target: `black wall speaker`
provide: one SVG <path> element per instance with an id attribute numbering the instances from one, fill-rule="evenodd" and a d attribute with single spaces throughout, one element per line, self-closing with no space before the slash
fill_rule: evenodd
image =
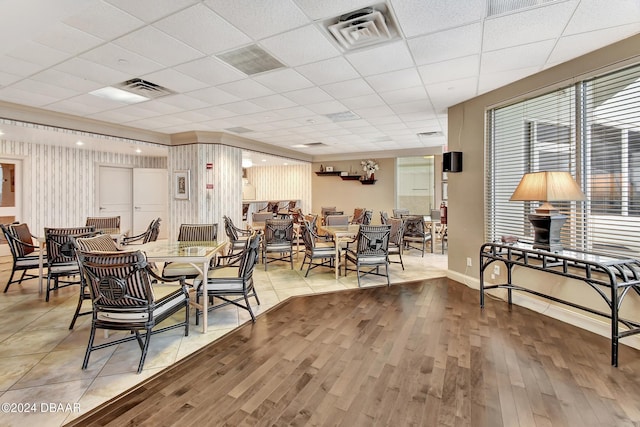
<path id="1" fill-rule="evenodd" d="M 462 152 L 452 151 L 454 152 L 447 152 L 443 153 L 443 172 L 462 172 Z"/>

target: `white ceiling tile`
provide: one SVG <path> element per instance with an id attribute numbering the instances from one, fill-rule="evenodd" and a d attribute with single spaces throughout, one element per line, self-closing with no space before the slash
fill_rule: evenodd
<path id="1" fill-rule="evenodd" d="M 279 93 L 292 91 L 311 87 L 313 85 L 309 80 L 293 69 L 286 68 L 284 69 L 279 69 L 253 76 L 253 79 L 272 90 Z"/>
<path id="2" fill-rule="evenodd" d="M 530 67 L 538 65 L 541 70 L 541 64 L 544 64 L 547 58 L 550 54 L 555 44 L 555 40 L 548 40 L 540 42 L 483 53 L 481 60 L 481 74 L 497 72 Z"/>
<path id="3" fill-rule="evenodd" d="M 139 28 L 144 25 L 143 21 L 105 2 L 101 2 L 93 7 L 83 9 L 78 13 L 63 20 L 63 22 L 70 26 L 105 40 L 109 40 L 123 34 Z"/>
<path id="4" fill-rule="evenodd" d="M 205 88 L 208 87 L 206 83 L 189 76 L 174 69 L 168 68 L 163 70 L 146 74 L 140 75 L 141 78 L 169 89 L 175 92 L 182 93 Z"/>
<path id="5" fill-rule="evenodd" d="M 171 114 L 185 121 L 185 123 L 206 121 L 210 120 L 210 117 L 198 111 L 186 111 L 182 112 L 176 113 Z"/>
<path id="6" fill-rule="evenodd" d="M 166 66 L 172 66 L 196 59 L 202 57 L 203 53 L 190 47 L 184 43 L 171 37 L 164 33 L 152 27 L 146 27 L 128 34 L 115 40 L 114 43 L 124 48 L 140 54 L 154 61 L 162 64 Z"/>
<path id="7" fill-rule="evenodd" d="M 98 63 L 79 58 L 74 58 L 58 65 L 54 67 L 54 69 L 61 72 L 67 73 L 80 78 L 85 78 L 89 80 L 109 85 L 128 80 L 131 76 L 127 73 L 124 73 L 104 66 Z"/>
<path id="8" fill-rule="evenodd" d="M 320 1 L 316 0 L 295 0 L 299 6 L 311 19 L 316 20 L 340 16 L 347 13 L 370 6 L 377 2 L 369 0 L 324 0 Z"/>
<path id="9" fill-rule="evenodd" d="M 130 51 L 112 43 L 108 43 L 91 50 L 79 56 L 87 60 L 101 64 L 130 75 L 132 78 L 164 68 L 164 65 L 158 63 L 136 53 Z"/>
<path id="10" fill-rule="evenodd" d="M 193 110 L 201 108 L 204 108 L 209 105 L 205 102 L 182 94 L 175 94 L 161 97 L 156 99 L 156 101 L 162 103 L 170 105 L 177 108 L 181 110 Z"/>
<path id="11" fill-rule="evenodd" d="M 381 93 L 380 95 L 384 100 L 387 103 L 391 105 L 394 104 L 399 104 L 409 102 L 415 102 L 417 101 L 428 102 L 429 99 L 423 86 L 414 86 L 414 87 L 385 92 Z"/>
<path id="12" fill-rule="evenodd" d="M 327 101 L 329 102 L 324 102 L 316 104 L 307 105 L 307 108 L 315 113 L 324 115 L 325 114 L 336 113 L 346 111 L 348 110 L 343 104 L 337 101 Z"/>
<path id="13" fill-rule="evenodd" d="M 315 63 L 297 67 L 297 70 L 308 79 L 317 85 L 321 85 L 361 77 L 358 73 L 348 61 L 341 57 L 337 57 Z"/>
<path id="14" fill-rule="evenodd" d="M 420 76 L 414 67 L 390 72 L 367 77 L 366 79 L 373 88 L 378 92 L 383 92 L 412 87 L 422 84 Z"/>
<path id="15" fill-rule="evenodd" d="M 431 104 L 430 100 L 422 100 L 395 104 L 390 107 L 395 113 L 400 114 L 412 113 L 423 112 L 433 112 L 433 107 Z"/>
<path id="16" fill-rule="evenodd" d="M 455 27 L 462 26 L 471 23 L 480 21 L 486 15 L 486 0 L 443 1 L 441 0 L 404 0 L 400 1 L 393 1 L 393 6 L 398 20 L 406 37 L 408 38 L 423 34 L 432 33 Z"/>
<path id="17" fill-rule="evenodd" d="M 152 24 L 157 28 L 206 54 L 214 54 L 250 43 L 251 39 L 203 4 L 198 4 Z"/>
<path id="18" fill-rule="evenodd" d="M 335 98 L 338 99 L 350 98 L 358 96 L 370 95 L 375 93 L 369 84 L 364 79 L 354 79 L 351 80 L 324 85 L 321 88 Z"/>
<path id="19" fill-rule="evenodd" d="M 263 0 L 258 2 L 251 0 L 206 0 L 205 4 L 210 7 L 232 24 L 256 40 L 289 30 L 306 24 L 310 21 L 291 0 Z"/>
<path id="20" fill-rule="evenodd" d="M 214 58 L 206 57 L 201 59 L 178 65 L 175 69 L 189 76 L 213 86 L 246 78 L 245 74 Z"/>
<path id="21" fill-rule="evenodd" d="M 193 97 L 204 101 L 210 105 L 220 105 L 238 101 L 241 99 L 236 96 L 230 94 L 214 87 L 209 87 L 205 88 L 196 90 L 186 93 L 186 95 Z"/>
<path id="22" fill-rule="evenodd" d="M 66 52 L 74 55 L 86 51 L 105 42 L 99 38 L 62 23 L 57 23 L 52 26 L 48 30 L 33 39 L 33 40 L 46 46 Z"/>
<path id="23" fill-rule="evenodd" d="M 570 35 L 617 26 L 628 24 L 634 24 L 640 31 L 640 3 L 636 0 L 623 0 L 609 1 L 604 3 L 600 0 L 581 0 L 576 10 L 562 35 Z"/>
<path id="24" fill-rule="evenodd" d="M 374 75 L 407 68 L 414 65 L 411 55 L 404 41 L 399 41 L 377 47 L 347 54 L 346 56 L 350 63 L 364 76 Z"/>
<path id="25" fill-rule="evenodd" d="M 265 108 L 248 101 L 233 102 L 235 103 L 225 104 L 224 107 L 225 109 L 236 113 L 237 114 L 248 114 L 265 111 Z"/>
<path id="26" fill-rule="evenodd" d="M 36 64 L 19 59 L 15 58 L 10 58 L 6 56 L 0 56 L 0 72 L 2 72 L 22 77 L 26 77 L 38 72 L 43 68 Z"/>
<path id="27" fill-rule="evenodd" d="M 529 8 L 519 12 L 488 18 L 484 24 L 484 33 L 482 47 L 483 51 L 490 51 L 534 42 L 545 39 L 554 39 L 560 36 L 568 20 L 574 11 L 578 0 L 559 2 L 547 2 L 544 7 Z"/>
<path id="28" fill-rule="evenodd" d="M 278 110 L 278 115 L 289 119 L 293 119 L 301 117 L 312 116 L 314 113 L 309 109 L 305 107 L 297 106 L 299 107 L 292 107 L 284 109 Z"/>
<path id="29" fill-rule="evenodd" d="M 482 24 L 472 24 L 466 26 L 423 36 L 408 41 L 409 47 L 418 65 L 428 64 L 481 53 L 482 32 Z"/>
<path id="30" fill-rule="evenodd" d="M 165 103 L 161 102 L 157 99 L 152 100 L 123 107 L 129 110 L 129 111 L 138 110 L 136 114 L 140 117 L 151 117 L 160 115 L 164 115 L 173 114 L 182 111 L 182 108 L 177 107 L 170 104 Z"/>
<path id="31" fill-rule="evenodd" d="M 216 120 L 225 119 L 237 115 L 237 113 L 229 110 L 223 107 L 208 107 L 203 109 L 198 110 L 197 112 L 208 116 L 210 120 Z"/>
<path id="32" fill-rule="evenodd" d="M 365 119 L 374 119 L 380 117 L 387 116 L 394 113 L 387 105 L 382 105 L 376 106 L 357 109 L 353 111 L 362 118 Z M 366 126 L 370 126 L 368 123 Z"/>
<path id="33" fill-rule="evenodd" d="M 22 79 L 22 77 L 21 76 L 17 76 L 13 74 L 4 72 L 0 70 L 0 86 L 4 86 L 9 85 L 13 83 Z"/>
<path id="34" fill-rule="evenodd" d="M 278 109 L 292 107 L 297 105 L 296 103 L 285 97 L 277 94 L 264 97 L 253 99 L 251 102 L 263 108 L 268 109 Z"/>
<path id="35" fill-rule="evenodd" d="M 219 85 L 218 88 L 233 95 L 237 96 L 242 99 L 251 99 L 274 94 L 274 92 L 257 82 L 250 79 L 241 80 Z"/>
<path id="36" fill-rule="evenodd" d="M 441 83 L 427 86 L 427 91 L 434 107 L 438 110 L 449 107 L 458 103 L 476 96 L 477 92 L 478 79 L 474 77 L 450 82 Z"/>
<path id="37" fill-rule="evenodd" d="M 64 99 L 79 95 L 78 91 L 51 84 L 46 83 L 32 79 L 25 79 L 12 86 L 14 88 L 26 91 L 32 90 L 43 95 L 58 99 Z"/>
<path id="38" fill-rule="evenodd" d="M 485 93 L 503 86 L 505 81 L 516 81 L 533 74 L 540 70 L 537 66 L 533 67 L 523 68 L 494 73 L 485 73 L 481 74 L 478 80 L 478 94 Z M 456 82 L 451 82 L 453 86 Z"/>
<path id="39" fill-rule="evenodd" d="M 313 25 L 307 25 L 307 26 L 293 30 L 262 40 L 260 44 L 289 67 L 294 67 L 338 56 L 339 52 L 335 46 Z"/>
<path id="40" fill-rule="evenodd" d="M 74 98 L 56 102 L 48 105 L 47 108 L 58 112 L 84 117 L 89 115 L 93 115 L 113 107 L 113 105 L 108 105 L 108 103 L 104 103 L 99 100 L 96 101 L 78 98 Z"/>
<path id="41" fill-rule="evenodd" d="M 339 100 L 347 107 L 352 110 L 356 109 L 376 106 L 385 104 L 380 96 L 376 94 L 367 95 L 349 98 Z"/>
<path id="42" fill-rule="evenodd" d="M 0 100 L 32 106 L 37 106 L 39 107 L 56 102 L 56 98 L 30 91 L 26 91 L 13 87 L 0 88 Z"/>
<path id="43" fill-rule="evenodd" d="M 7 56 L 15 58 L 44 67 L 48 67 L 65 60 L 69 58 L 69 54 L 60 50 L 52 48 L 36 42 L 29 41 L 22 44 L 19 47 L 8 52 Z"/>
<path id="44" fill-rule="evenodd" d="M 451 80 L 456 80 L 477 75 L 480 64 L 480 55 L 470 55 L 472 56 L 463 57 L 441 62 L 425 65 L 418 67 L 420 75 L 424 84 L 431 84 Z"/>
<path id="45" fill-rule="evenodd" d="M 183 9 L 195 3 L 198 3 L 199 0 L 138 0 L 134 1 L 128 0 L 103 0 L 131 14 L 148 23 L 155 21 L 170 14 Z"/>
<path id="46" fill-rule="evenodd" d="M 546 68 L 577 57 L 599 48 L 604 47 L 617 41 L 632 36 L 640 31 L 640 24 L 629 24 L 585 33 L 561 37 L 557 42 L 552 52 L 547 61 Z"/>
<path id="47" fill-rule="evenodd" d="M 133 120 L 135 118 L 132 115 L 118 109 L 113 110 L 101 111 L 91 114 L 87 114 L 86 117 L 98 120 L 110 122 L 126 123 Z"/>

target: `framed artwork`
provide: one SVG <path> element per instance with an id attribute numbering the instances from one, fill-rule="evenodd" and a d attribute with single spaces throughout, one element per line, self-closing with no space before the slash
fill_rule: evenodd
<path id="1" fill-rule="evenodd" d="M 325 166 L 325 171 L 328 172 L 333 172 L 333 167 L 331 166 L 327 166 L 326 168 Z"/>
<path id="2" fill-rule="evenodd" d="M 442 200 L 444 201 L 448 200 L 448 184 L 447 182 L 443 182 L 442 185 Z"/>
<path id="3" fill-rule="evenodd" d="M 174 172 L 174 198 L 178 200 L 190 200 L 190 170 L 179 170 Z"/>

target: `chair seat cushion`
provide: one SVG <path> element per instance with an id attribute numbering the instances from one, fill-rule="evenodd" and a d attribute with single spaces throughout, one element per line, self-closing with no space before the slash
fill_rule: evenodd
<path id="1" fill-rule="evenodd" d="M 274 252 L 291 251 L 292 247 L 291 243 L 287 243 L 283 244 L 270 244 L 266 246 L 265 246 L 264 250 L 267 252 Z"/>
<path id="2" fill-rule="evenodd" d="M 187 263 L 172 262 L 172 263 L 166 265 L 163 270 L 162 275 L 166 277 L 192 276 L 195 276 L 200 274 L 199 270 L 191 264 Z"/>
<path id="3" fill-rule="evenodd" d="M 57 264 L 49 267 L 48 269 L 50 273 L 55 274 L 65 274 L 63 273 L 71 274 L 75 274 L 79 273 L 79 268 L 77 264 L 75 263 L 71 263 L 73 264 Z"/>
<path id="4" fill-rule="evenodd" d="M 329 257 L 334 257 L 335 255 L 335 247 L 315 247 L 312 252 L 312 256 L 316 256 L 316 257 L 320 256 Z"/>
<path id="5" fill-rule="evenodd" d="M 148 319 L 148 312 L 134 311 L 123 309 L 124 310 L 112 311 L 97 311 L 97 318 L 102 321 L 119 322 L 127 323 L 128 322 L 146 322 Z M 153 316 L 157 317 L 180 304 L 183 304 L 187 298 L 185 294 L 180 291 L 174 292 L 174 297 L 169 299 L 163 304 L 153 310 Z"/>
<path id="6" fill-rule="evenodd" d="M 238 266 L 223 266 L 225 267 L 209 269 L 207 275 L 209 279 L 238 279 Z M 193 281 L 194 288 L 195 287 L 199 286 L 202 281 L 202 275 L 198 274 L 196 278 Z"/>
<path id="7" fill-rule="evenodd" d="M 21 267 L 38 267 L 39 265 L 39 258 L 36 254 L 36 256 L 27 256 L 17 259 L 15 265 Z M 46 259 L 43 260 L 43 265 L 46 265 Z"/>

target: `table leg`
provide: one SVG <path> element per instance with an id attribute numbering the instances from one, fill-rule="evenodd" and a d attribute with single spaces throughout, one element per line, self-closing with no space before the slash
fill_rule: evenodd
<path id="1" fill-rule="evenodd" d="M 39 294 L 43 294 L 43 255 L 45 248 L 45 242 L 43 241 L 39 241 L 40 250 L 39 251 Z"/>
<path id="2" fill-rule="evenodd" d="M 337 281 L 339 277 L 340 261 L 340 238 L 336 236 L 335 239 L 335 247 L 336 251 L 335 258 L 335 277 Z"/>
<path id="3" fill-rule="evenodd" d="M 202 332 L 205 333 L 207 332 L 208 322 L 208 297 L 206 289 L 207 289 L 208 271 L 210 260 L 207 260 L 203 265 L 202 276 L 203 274 L 203 287 L 202 310 L 202 317 L 203 327 Z"/>

